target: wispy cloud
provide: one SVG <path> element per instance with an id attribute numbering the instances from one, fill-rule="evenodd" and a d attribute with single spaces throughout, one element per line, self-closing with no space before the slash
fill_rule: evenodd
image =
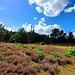
<path id="1" fill-rule="evenodd" d="M 36 5 L 35 10 L 36 8 L 37 12 L 42 13 L 46 16 L 51 17 L 55 17 L 59 15 L 60 15 L 60 14 L 68 4 L 69 2 L 69 0 L 28 0 L 30 5 L 36 4 L 34 5 Z"/>
<path id="2" fill-rule="evenodd" d="M 0 7 L 1 10 L 3 10 L 3 7 Z"/>
<path id="3" fill-rule="evenodd" d="M 34 20 L 38 19 L 36 18 L 38 17 L 34 17 Z"/>
<path id="4" fill-rule="evenodd" d="M 45 18 L 44 17 L 40 19 L 42 20 L 40 21 L 45 22 Z"/>
<path id="5" fill-rule="evenodd" d="M 16 31 L 21 27 L 17 27 L 13 25 L 12 27 L 7 27 L 5 26 L 6 29 L 10 31 Z"/>
<path id="6" fill-rule="evenodd" d="M 33 24 L 30 24 L 26 23 L 21 26 L 28 32 L 31 30 L 31 25 Z"/>
<path id="7" fill-rule="evenodd" d="M 64 10 L 64 12 L 69 13 L 75 11 L 75 3 L 73 7 L 69 7 L 69 8 Z"/>
<path id="8" fill-rule="evenodd" d="M 74 31 L 75 29 L 75 28 L 73 29 Z"/>

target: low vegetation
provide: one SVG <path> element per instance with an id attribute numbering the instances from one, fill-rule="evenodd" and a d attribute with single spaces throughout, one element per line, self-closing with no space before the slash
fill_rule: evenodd
<path id="1" fill-rule="evenodd" d="M 32 44 L 28 44 L 14 43 L 1 43 L 0 46 L 0 75 L 75 75 L 75 59 L 74 61 L 75 57 L 75 48 L 73 47 L 69 47 L 68 49 L 68 46 L 63 47 L 63 46 L 47 45 Z"/>
<path id="2" fill-rule="evenodd" d="M 65 56 L 70 57 L 75 56 L 75 48 L 71 47 L 73 48 L 70 48 L 67 50 L 61 53 Z"/>

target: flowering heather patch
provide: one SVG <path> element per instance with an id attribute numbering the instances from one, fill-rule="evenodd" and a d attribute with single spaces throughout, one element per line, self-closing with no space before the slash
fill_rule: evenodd
<path id="1" fill-rule="evenodd" d="M 10 73 L 13 74 L 15 73 L 15 66 L 10 64 L 6 62 L 6 63 L 0 61 L 0 69 L 1 75 L 5 75 Z"/>
<path id="2" fill-rule="evenodd" d="M 23 53 L 30 57 L 32 61 L 37 62 L 39 61 L 39 55 L 34 53 L 33 51 L 25 48 L 23 49 Z"/>
<path id="3" fill-rule="evenodd" d="M 28 56 L 24 57 L 22 57 L 15 55 L 10 55 L 12 56 L 8 57 L 8 61 L 7 62 L 15 65 L 25 63 L 24 66 L 27 62 L 28 65 L 28 62 L 32 59 Z"/>
<path id="4" fill-rule="evenodd" d="M 57 48 L 56 51 L 55 49 L 56 53 L 54 53 L 54 57 L 57 57 L 55 58 L 50 57 L 50 54 L 53 53 L 53 52 L 55 48 L 50 47 L 52 46 L 49 47 L 49 45 L 45 47 L 45 45 L 39 45 L 41 46 L 37 45 L 39 46 L 34 45 L 30 45 L 31 48 L 23 46 L 25 45 L 23 44 L 24 45 L 20 44 L 8 44 L 10 43 L 5 44 L 1 43 L 3 44 L 0 44 L 0 75 L 58 75 L 59 72 L 60 72 L 60 69 L 57 67 L 65 65 L 66 66 L 67 64 L 72 65 L 73 63 L 72 64 L 72 59 L 68 57 L 62 56 L 57 56 L 57 50 L 59 54 L 61 51 L 60 52 Z M 17 47 L 14 46 L 18 45 L 17 46 Z M 59 74 L 59 75 L 63 75 L 61 74 Z M 29 47 L 29 44 L 28 45 Z"/>
<path id="5" fill-rule="evenodd" d="M 55 60 L 54 59 L 49 57 L 46 57 L 40 62 L 45 63 L 51 63 L 51 64 L 55 63 Z"/>
<path id="6" fill-rule="evenodd" d="M 56 52 L 60 53 L 65 49 L 63 48 L 56 48 L 52 45 L 43 45 L 42 47 L 45 53 L 52 54 L 50 53 Z"/>
<path id="7" fill-rule="evenodd" d="M 58 74 L 59 71 L 58 66 L 61 65 L 71 64 L 72 62 L 71 58 L 66 57 L 62 57 L 54 58 L 46 57 L 40 62 L 43 63 L 43 69 L 44 71 L 48 71 L 52 74 L 50 75 L 54 75 Z"/>
<path id="8" fill-rule="evenodd" d="M 72 59 L 67 57 L 62 57 L 54 58 L 46 57 L 40 62 L 44 63 L 48 63 L 53 64 L 57 63 L 58 65 L 62 65 L 71 64 L 72 63 Z"/>
<path id="9" fill-rule="evenodd" d="M 60 65 L 72 64 L 72 59 L 68 57 L 66 57 L 62 56 L 64 57 L 59 57 L 54 60 Z"/>

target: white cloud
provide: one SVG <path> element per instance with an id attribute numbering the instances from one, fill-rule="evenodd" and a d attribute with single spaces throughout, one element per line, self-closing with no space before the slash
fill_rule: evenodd
<path id="1" fill-rule="evenodd" d="M 60 29 L 60 26 L 58 24 L 48 25 L 42 22 L 42 24 L 40 23 L 39 25 L 39 23 L 36 25 L 35 25 L 34 29 L 36 33 L 42 34 L 46 34 L 49 35 L 51 33 L 52 29 L 56 28 Z"/>
<path id="2" fill-rule="evenodd" d="M 41 18 L 41 21 L 44 22 L 45 22 L 45 18 Z"/>
<path id="3" fill-rule="evenodd" d="M 16 31 L 21 27 L 17 27 L 13 25 L 9 27 L 5 26 L 3 22 L 0 22 L 0 25 L 1 23 L 4 27 L 6 29 L 10 31 Z"/>
<path id="4" fill-rule="evenodd" d="M 10 31 L 15 31 L 10 27 L 5 27 L 6 29 Z"/>
<path id="5" fill-rule="evenodd" d="M 37 5 L 36 10 L 40 13 L 42 13 L 44 11 L 39 7 Z"/>
<path id="6" fill-rule="evenodd" d="M 4 26 L 4 24 L 5 23 L 1 22 L 0 23 L 1 24 Z"/>
<path id="7" fill-rule="evenodd" d="M 58 24 L 48 25 L 45 23 L 45 18 L 41 18 L 41 19 L 35 26 L 34 24 L 34 29 L 36 33 L 43 34 L 45 34 L 50 35 L 50 34 L 52 30 L 52 29 L 56 28 L 60 29 L 60 26 Z M 33 24 L 26 24 L 28 23 L 22 25 L 22 27 L 24 27 L 27 32 L 28 30 L 28 33 L 31 29 L 31 25 Z"/>
<path id="8" fill-rule="evenodd" d="M 75 32 L 73 32 L 74 38 L 75 36 Z"/>
<path id="9" fill-rule="evenodd" d="M 28 24 L 26 23 L 21 26 L 28 32 L 31 30 L 31 25 L 33 24 Z"/>
<path id="10" fill-rule="evenodd" d="M 5 27 L 7 30 L 12 31 L 16 31 L 21 27 L 17 27 L 13 25 L 12 27 Z"/>
<path id="11" fill-rule="evenodd" d="M 75 29 L 75 28 L 73 29 L 74 31 Z"/>
<path id="12" fill-rule="evenodd" d="M 38 19 L 36 18 L 38 17 L 34 17 L 34 20 Z"/>
<path id="13" fill-rule="evenodd" d="M 31 4 L 35 3 L 36 0 L 28 0 L 30 5 L 33 5 Z"/>
<path id="14" fill-rule="evenodd" d="M 69 7 L 69 8 L 64 10 L 64 12 L 69 13 L 75 11 L 75 3 L 73 7 Z"/>
<path id="15" fill-rule="evenodd" d="M 0 7 L 1 10 L 4 10 L 2 9 L 4 8 Z"/>
<path id="16" fill-rule="evenodd" d="M 64 9 L 68 4 L 70 2 L 67 0 L 28 0 L 30 5 L 36 4 L 35 5 L 37 6 L 35 7 L 36 9 L 39 13 L 43 13 L 45 15 L 49 17 L 54 17 L 59 15 Z"/>

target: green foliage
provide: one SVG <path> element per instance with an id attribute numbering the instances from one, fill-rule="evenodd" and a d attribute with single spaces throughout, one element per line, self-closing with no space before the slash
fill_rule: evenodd
<path id="1" fill-rule="evenodd" d="M 31 45 L 29 44 L 25 44 L 24 47 L 29 49 L 32 50 Z"/>
<path id="2" fill-rule="evenodd" d="M 44 57 L 44 53 L 41 47 L 40 47 L 36 50 L 33 51 L 37 54 L 39 54 L 39 60 L 42 60 Z"/>
<path id="3" fill-rule="evenodd" d="M 6 62 L 8 59 L 5 57 L 3 57 L 0 59 L 4 62 Z"/>
<path id="4" fill-rule="evenodd" d="M 50 54 L 45 54 L 45 56 L 50 56 L 48 57 L 56 58 L 60 56 L 55 52 L 54 52 Z"/>
<path id="5" fill-rule="evenodd" d="M 0 25 L 0 42 L 3 41 L 4 38 L 6 34 L 4 26 L 1 22 Z"/>
<path id="6" fill-rule="evenodd" d="M 18 33 L 16 32 L 10 37 L 9 42 L 13 43 L 17 42 L 17 39 Z"/>
<path id="7" fill-rule="evenodd" d="M 30 44 L 31 47 L 36 46 L 36 44 Z"/>
<path id="8" fill-rule="evenodd" d="M 45 43 L 44 42 L 40 42 L 40 45 L 44 45 Z"/>
<path id="9" fill-rule="evenodd" d="M 51 34 L 49 35 L 51 36 L 48 35 L 43 34 L 45 35 L 41 35 L 37 33 L 36 33 L 34 29 L 32 31 L 28 32 L 26 32 L 26 31 L 23 27 L 18 30 L 19 31 L 13 32 L 8 30 L 4 28 L 4 24 L 2 23 L 0 23 L 0 42 L 5 42 L 18 43 L 40 43 L 41 45 L 53 43 L 75 43 L 75 39 L 73 33 L 74 32 L 69 32 L 67 37 L 66 33 L 67 34 L 66 32 L 65 34 L 63 30 L 56 29 L 58 28 L 53 29 Z"/>
<path id="10" fill-rule="evenodd" d="M 19 49 L 23 48 L 23 47 L 21 43 L 17 43 L 17 45 L 15 47 Z"/>
<path id="11" fill-rule="evenodd" d="M 59 34 L 60 30 L 58 29 L 53 29 L 51 34 L 50 35 L 51 38 L 58 38 L 59 36 Z"/>
<path id="12" fill-rule="evenodd" d="M 33 66 L 31 65 L 36 64 L 32 61 L 31 60 L 28 64 L 29 66 Z"/>
<path id="13" fill-rule="evenodd" d="M 70 48 L 66 51 L 62 52 L 62 56 L 63 55 L 68 57 L 75 56 L 75 48 Z"/>
<path id="14" fill-rule="evenodd" d="M 17 42 L 20 43 L 28 43 L 28 34 L 25 30 L 24 28 L 20 28 L 18 32 L 17 38 Z"/>
<path id="15" fill-rule="evenodd" d="M 4 40 L 5 42 L 9 42 L 10 36 L 11 36 L 10 32 L 6 29 L 5 30 L 6 36 L 5 34 Z"/>

